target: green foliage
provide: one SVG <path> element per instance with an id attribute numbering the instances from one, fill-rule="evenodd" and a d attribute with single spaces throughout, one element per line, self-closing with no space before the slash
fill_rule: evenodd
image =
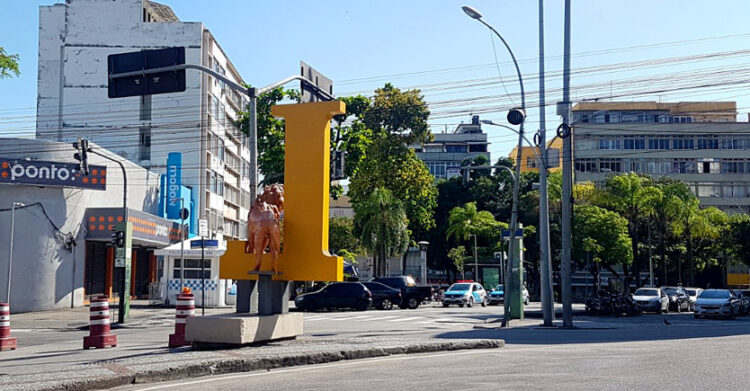
<path id="1" fill-rule="evenodd" d="M 416 143 L 424 143 L 430 141 L 432 137 L 427 122 L 430 113 L 423 96 L 419 90 L 412 90 L 402 91 L 387 82 L 384 87 L 375 90 L 375 96 L 370 107 L 365 110 L 362 117 L 363 121 L 368 128 L 380 133 L 395 136 L 400 139 L 400 143 L 408 145 Z"/>
<path id="2" fill-rule="evenodd" d="M 606 268 L 619 264 L 625 266 L 631 263 L 633 258 L 628 231 L 628 221 L 614 212 L 596 206 L 584 205 L 574 207 L 573 232 L 573 254 L 576 259 L 583 259 L 587 253 L 596 253 L 596 262 L 601 262 Z"/>
<path id="3" fill-rule="evenodd" d="M 475 202 L 471 202 L 462 207 L 456 207 L 451 210 L 448 221 L 449 225 L 446 231 L 446 238 L 450 240 L 452 238 L 458 241 L 469 239 L 470 235 L 475 235 L 479 238 L 490 239 L 494 238 L 499 239 L 499 232 L 503 229 L 507 229 L 507 224 L 496 221 L 493 215 L 487 211 L 478 211 Z"/>
<path id="4" fill-rule="evenodd" d="M 342 250 L 353 254 L 361 253 L 361 246 L 359 238 L 354 233 L 354 219 L 346 217 L 334 217 L 329 219 L 329 252 L 342 255 Z"/>
<path id="5" fill-rule="evenodd" d="M 398 199 L 403 203 L 408 219 L 410 230 L 418 235 L 434 226 L 433 211 L 436 205 L 437 191 L 433 184 L 434 179 L 423 162 L 417 158 L 415 152 L 399 141 L 389 138 L 379 138 L 368 149 L 366 157 L 360 162 L 358 170 L 350 181 L 349 193 L 353 206 L 362 203 L 376 188 L 386 188 Z"/>
<path id="6" fill-rule="evenodd" d="M 451 248 L 448 253 L 447 256 L 451 261 L 457 272 L 461 273 L 461 278 L 464 279 L 464 268 L 465 262 L 467 258 L 466 254 L 466 250 L 464 246 L 456 246 L 458 247 Z"/>
<path id="7" fill-rule="evenodd" d="M 285 150 L 284 141 L 285 133 L 284 129 L 285 121 L 271 116 L 271 107 L 284 100 L 298 101 L 300 97 L 299 91 L 279 87 L 259 95 L 257 102 L 258 162 L 258 168 L 263 177 L 263 183 L 283 183 L 284 177 L 284 154 Z M 242 112 L 239 117 L 237 124 L 244 133 L 248 135 L 248 112 Z"/>
<path id="8" fill-rule="evenodd" d="M 0 79 L 20 75 L 19 62 L 19 54 L 7 54 L 6 50 L 2 47 L 0 47 Z"/>
<path id="9" fill-rule="evenodd" d="M 409 240 L 407 225 L 407 217 L 401 202 L 387 189 L 381 187 L 375 189 L 364 199 L 360 202 L 354 203 L 355 217 L 355 232 L 361 239 L 362 245 L 374 254 L 374 276 L 384 275 L 387 258 L 402 253 L 406 250 Z"/>

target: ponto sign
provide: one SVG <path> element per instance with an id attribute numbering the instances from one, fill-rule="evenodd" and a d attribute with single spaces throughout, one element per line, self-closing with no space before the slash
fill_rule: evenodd
<path id="1" fill-rule="evenodd" d="M 88 176 L 82 175 L 78 170 L 78 164 L 74 163 L 53 162 L 34 160 L 12 159 L 0 157 L 0 183 L 21 184 L 45 186 L 84 188 L 98 190 L 106 190 L 106 166 L 90 166 Z"/>

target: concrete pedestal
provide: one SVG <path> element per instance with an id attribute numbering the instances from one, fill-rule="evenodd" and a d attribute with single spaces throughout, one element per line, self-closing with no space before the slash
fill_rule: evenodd
<path id="1" fill-rule="evenodd" d="M 303 333 L 303 313 L 280 313 L 269 315 L 237 314 L 225 314 L 212 316 L 187 318 L 185 338 L 187 342 L 192 342 L 194 347 L 207 347 L 227 345 L 236 346 L 272 340 L 295 338 Z"/>

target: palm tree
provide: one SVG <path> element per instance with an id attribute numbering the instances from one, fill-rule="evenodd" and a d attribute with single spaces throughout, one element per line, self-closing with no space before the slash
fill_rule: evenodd
<path id="1" fill-rule="evenodd" d="M 404 252 L 407 247 L 409 238 L 407 226 L 408 220 L 402 203 L 392 195 L 390 191 L 382 187 L 376 189 L 361 203 L 354 205 L 355 213 L 355 226 L 361 238 L 362 245 L 373 253 L 373 273 L 376 278 L 385 274 L 385 267 L 388 257 Z"/>
<path id="2" fill-rule="evenodd" d="M 638 253 L 638 228 L 642 215 L 642 206 L 639 200 L 645 189 L 649 184 L 649 179 L 638 175 L 632 172 L 611 177 L 606 181 L 605 190 L 602 196 L 602 200 L 605 206 L 621 215 L 628 220 L 628 229 L 631 241 L 633 256 L 633 274 L 640 287 L 640 267 Z M 627 266 L 624 265 L 624 271 L 627 275 Z"/>
<path id="3" fill-rule="evenodd" d="M 695 278 L 695 241 L 703 239 L 716 239 L 719 234 L 719 229 L 715 222 L 721 219 L 720 215 L 722 212 L 715 208 L 700 209 L 699 200 L 691 193 L 680 196 L 673 196 L 675 203 L 678 207 L 675 214 L 676 218 L 672 226 L 674 234 L 678 237 L 682 237 L 685 242 L 687 252 L 688 268 L 688 283 L 693 286 Z M 681 263 L 678 263 L 679 279 L 680 283 L 682 280 L 682 276 Z"/>
<path id="4" fill-rule="evenodd" d="M 476 202 L 470 202 L 461 207 L 456 207 L 451 210 L 448 221 L 449 225 L 446 231 L 446 236 L 449 240 L 452 238 L 458 241 L 464 240 L 468 240 L 471 235 L 475 235 L 490 239 L 494 234 L 499 238 L 499 229 L 507 228 L 507 224 L 501 222 L 497 222 L 492 214 L 487 211 L 478 211 Z"/>

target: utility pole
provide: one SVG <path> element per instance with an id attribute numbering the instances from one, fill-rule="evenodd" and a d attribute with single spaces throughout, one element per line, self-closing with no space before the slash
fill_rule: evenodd
<path id="1" fill-rule="evenodd" d="M 539 81 L 540 97 L 539 108 L 540 112 L 539 145 L 541 158 L 539 171 L 540 193 L 540 233 L 539 237 L 540 243 L 540 264 L 541 301 L 543 316 L 543 326 L 548 327 L 553 326 L 554 315 L 554 304 L 552 292 L 552 281 L 550 247 L 549 228 L 548 193 L 547 179 L 549 166 L 547 153 L 546 138 L 545 69 L 544 58 L 544 23 L 543 0 L 539 0 Z"/>
<path id="2" fill-rule="evenodd" d="M 572 202 L 572 133 L 569 125 L 571 112 L 570 93 L 570 18 L 571 0 L 565 0 L 564 43 L 563 97 L 559 108 L 562 112 L 563 122 L 558 129 L 558 133 L 563 139 L 562 195 L 562 240 L 561 263 L 561 288 L 563 307 L 563 327 L 573 327 L 572 313 L 571 280 Z"/>
<path id="3" fill-rule="evenodd" d="M 474 241 L 474 247 L 473 251 L 474 259 L 474 281 L 479 282 L 478 268 L 477 247 L 477 238 L 476 234 L 472 234 Z"/>

